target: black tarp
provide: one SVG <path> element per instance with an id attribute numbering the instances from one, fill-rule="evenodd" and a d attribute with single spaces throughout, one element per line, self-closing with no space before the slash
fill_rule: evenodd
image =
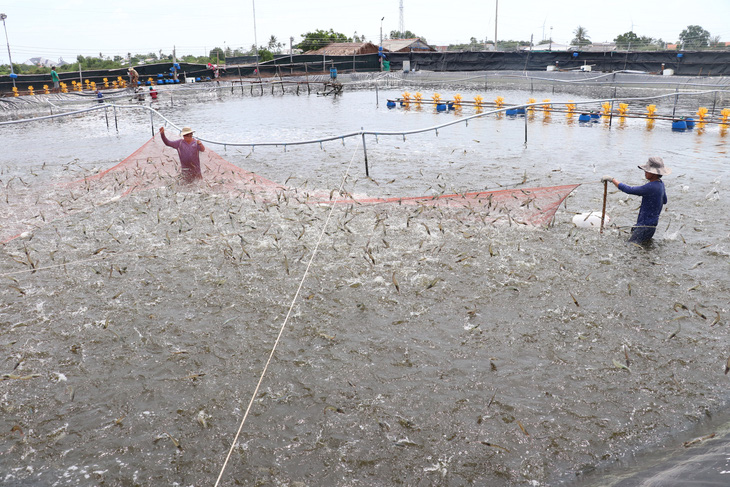
<path id="1" fill-rule="evenodd" d="M 426 52 L 386 53 L 392 71 L 402 70 L 404 61 L 410 61 L 411 69 L 434 71 L 498 71 L 502 70 L 531 71 L 546 71 L 547 66 L 556 66 L 561 70 L 573 70 L 588 64 L 593 72 L 612 72 L 624 70 L 661 73 L 663 69 L 672 69 L 677 76 L 730 76 L 730 51 L 636 51 L 626 52 L 538 51 L 502 52 L 478 51 L 473 52 Z M 309 73 L 328 73 L 333 66 L 340 73 L 380 71 L 380 62 L 377 54 L 349 56 L 304 55 L 281 56 L 271 61 L 259 63 L 259 70 L 264 76 Z M 234 58 L 228 57 L 228 66 L 222 74 L 237 76 L 252 76 L 256 67 L 250 57 Z M 204 64 L 179 63 L 178 77 L 183 83 L 187 76 L 204 79 L 213 77 L 213 72 Z M 159 73 L 168 79 L 172 62 L 135 66 L 143 82 L 150 78 L 157 79 Z M 44 84 L 51 86 L 50 74 L 42 75 L 20 75 L 16 80 L 17 89 L 25 92 L 30 84 L 39 92 Z M 110 82 L 119 76 L 128 81 L 127 70 L 123 68 L 114 70 L 83 71 L 81 77 L 100 84 L 106 76 Z M 81 75 L 77 72 L 58 73 L 61 80 L 70 85 L 72 80 L 79 81 Z M 9 93 L 13 85 L 8 75 L 0 76 L 0 92 Z"/>
<path id="2" fill-rule="evenodd" d="M 621 52 L 548 51 L 492 52 L 435 52 L 387 53 L 393 70 L 402 70 L 403 61 L 410 61 L 411 69 L 417 69 L 433 71 L 477 71 L 510 70 L 545 71 L 548 66 L 556 66 L 560 69 L 577 69 L 584 65 L 590 65 L 592 71 L 607 72 L 626 70 L 660 73 L 663 69 L 673 69 L 676 75 L 691 76 L 730 76 L 730 51 L 643 51 Z"/>

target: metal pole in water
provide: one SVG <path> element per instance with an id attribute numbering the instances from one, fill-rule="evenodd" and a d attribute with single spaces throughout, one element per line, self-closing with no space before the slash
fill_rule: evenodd
<path id="1" fill-rule="evenodd" d="M 675 90 L 675 100 L 673 109 L 672 118 L 676 117 L 675 116 L 676 108 L 678 100 L 678 86 Z"/>
<path id="2" fill-rule="evenodd" d="M 364 132 L 361 132 L 362 137 L 363 148 L 364 152 L 365 166 L 366 176 L 369 177 L 368 159 L 367 154 L 365 138 L 365 136 Z M 361 131 L 364 129 L 361 126 Z"/>
<path id="3" fill-rule="evenodd" d="M 379 95 L 377 83 L 375 87 L 376 95 L 376 107 L 380 106 L 379 105 Z"/>
<path id="4" fill-rule="evenodd" d="M 527 110 L 525 110 L 525 116 L 524 114 L 525 124 L 525 128 L 524 126 L 525 132 L 525 145 L 527 145 L 528 137 L 528 129 Z"/>
<path id="5" fill-rule="evenodd" d="M 711 117 L 714 117 L 714 112 L 716 104 L 717 92 L 716 90 L 714 93 L 713 105 L 711 115 Z"/>
<path id="6" fill-rule="evenodd" d="M 106 106 L 105 109 L 105 116 L 107 128 L 108 130 L 109 128 L 108 109 Z"/>
<path id="7" fill-rule="evenodd" d="M 151 128 L 152 136 L 153 138 L 155 134 L 154 133 L 153 114 L 153 113 L 154 112 L 150 111 L 150 116 Z"/>
<path id="8" fill-rule="evenodd" d="M 116 110 L 116 106 L 114 106 L 114 112 L 115 128 L 117 133 L 119 133 L 118 126 L 117 115 Z"/>
<path id="9" fill-rule="evenodd" d="M 603 205 L 601 219 L 600 232 L 602 235 L 603 231 L 605 218 L 606 207 L 607 193 L 607 187 L 608 181 L 604 181 Z"/>

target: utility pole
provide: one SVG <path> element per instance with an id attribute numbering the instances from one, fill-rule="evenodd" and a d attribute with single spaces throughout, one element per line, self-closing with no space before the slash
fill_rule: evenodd
<path id="1" fill-rule="evenodd" d="M 5 21 L 7 15 L 3 13 L 0 13 L 0 19 L 2 20 L 6 37 L 10 67 L 11 74 L 11 78 L 13 83 L 13 87 L 16 88 L 15 79 L 15 74 L 13 70 L 13 66 L 11 57 L 11 53 L 9 43 Z"/>
<path id="2" fill-rule="evenodd" d="M 496 0 L 495 20 L 495 40 L 494 38 L 495 46 L 495 51 L 497 51 L 497 47 L 498 23 L 497 18 L 498 20 L 498 0 Z"/>

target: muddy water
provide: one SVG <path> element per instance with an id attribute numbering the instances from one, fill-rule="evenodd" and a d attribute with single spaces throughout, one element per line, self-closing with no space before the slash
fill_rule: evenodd
<path id="1" fill-rule="evenodd" d="M 222 485 L 556 485 L 644 450 L 662 446 L 727 407 L 728 315 L 730 311 L 727 136 L 716 125 L 680 134 L 635 118 L 583 126 L 561 114 L 536 114 L 528 120 L 528 145 L 524 145 L 524 119 L 490 117 L 423 135 L 366 139 L 371 179 L 365 178 L 362 151 L 356 138 L 306 147 L 242 148 L 207 145 L 233 163 L 292 188 L 275 201 L 210 193 L 205 185 L 185 187 L 175 185 L 85 207 L 64 218 L 35 223 L 30 234 L 3 245 L 0 255 L 0 372 L 0 454 L 3 482 L 18 485 L 213 485 L 323 228 L 324 234 L 283 335 L 223 476 Z M 438 114 L 429 108 L 387 110 L 384 100 L 403 91 L 381 92 L 378 107 L 374 91 L 348 92 L 338 99 L 293 94 L 256 97 L 213 91 L 158 104 L 161 112 L 181 125 L 192 125 L 202 138 L 231 142 L 304 140 L 359 130 L 398 130 L 431 126 L 472 112 Z M 1 161 L 4 214 L 29 213 L 27 198 L 72 198 L 47 185 L 103 170 L 130 154 L 151 136 L 149 115 L 121 110 L 107 128 L 104 114 L 1 128 L 5 147 Z M 337 208 L 328 222 L 329 208 L 306 204 L 307 193 L 337 189 L 349 168 L 344 188 L 352 194 L 412 196 L 474 190 L 581 183 L 547 228 L 488 224 L 467 210 L 382 206 Z M 609 189 L 609 226 L 604 235 L 572 227 L 573 214 L 601 208 L 603 187 L 598 180 L 605 172 L 631 184 L 642 183 L 638 165 L 649 155 L 661 155 L 674 172 L 665 179 L 670 200 L 653 244 L 646 250 L 625 245 L 627 227 L 635 220 L 639 200 Z M 509 101 L 581 99 L 574 94 L 507 90 L 462 92 L 465 98 L 503 96 Z"/>

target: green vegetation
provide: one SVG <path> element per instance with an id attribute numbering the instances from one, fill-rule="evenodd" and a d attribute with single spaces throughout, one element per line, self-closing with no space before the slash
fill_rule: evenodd
<path id="1" fill-rule="evenodd" d="M 709 47 L 711 37 L 709 32 L 698 25 L 690 25 L 678 35 L 682 48 L 691 50 Z"/>
<path id="2" fill-rule="evenodd" d="M 656 39 L 645 36 L 639 36 L 632 31 L 616 36 L 614 40 L 618 50 L 657 50 L 666 48 L 663 39 Z"/>
<path id="3" fill-rule="evenodd" d="M 303 40 L 298 44 L 295 47 L 305 52 L 318 49 L 334 42 L 352 42 L 352 39 L 341 33 L 334 32 L 333 29 L 326 31 L 318 29 L 318 30 L 304 34 L 302 34 Z"/>
<path id="4" fill-rule="evenodd" d="M 587 30 L 583 27 L 579 25 L 574 32 L 575 38 L 570 43 L 577 46 L 585 46 L 591 44 L 590 37 Z"/>

